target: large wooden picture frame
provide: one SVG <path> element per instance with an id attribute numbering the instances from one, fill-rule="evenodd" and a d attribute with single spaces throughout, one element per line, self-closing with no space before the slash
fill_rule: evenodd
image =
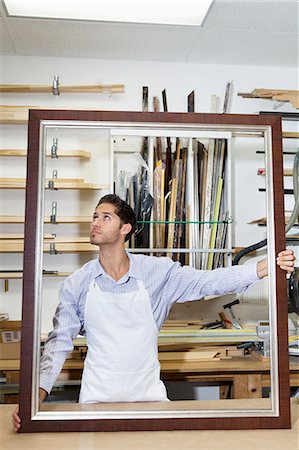
<path id="1" fill-rule="evenodd" d="M 178 430 L 221 429 L 290 428 L 290 419 L 288 359 L 288 341 L 286 283 L 285 273 L 276 266 L 275 255 L 285 247 L 284 206 L 282 164 L 282 138 L 280 117 L 273 115 L 232 115 L 185 113 L 119 112 L 114 111 L 44 110 L 30 110 L 29 121 L 25 229 L 22 328 L 20 390 L 20 413 L 22 420 L 21 432 L 78 431 Z M 270 281 L 275 297 L 273 301 L 272 344 L 272 376 L 275 382 L 275 390 L 272 394 L 272 408 L 259 412 L 248 410 L 224 410 L 218 414 L 210 411 L 205 414 L 196 414 L 173 412 L 160 406 L 156 411 L 142 411 L 137 413 L 132 410 L 117 413 L 108 409 L 104 415 L 93 411 L 66 411 L 62 414 L 38 411 L 38 402 L 35 385 L 36 381 L 35 371 L 39 360 L 37 341 L 38 299 L 38 262 L 42 249 L 40 233 L 41 213 L 42 209 L 39 189 L 41 184 L 40 154 L 43 143 L 43 128 L 49 123 L 67 122 L 71 127 L 75 122 L 98 124 L 124 124 L 167 127 L 175 125 L 181 125 L 195 129 L 200 126 L 211 126 L 219 130 L 231 130 L 235 132 L 246 129 L 249 133 L 257 131 L 263 134 L 266 145 L 266 158 L 268 162 L 268 206 L 273 217 L 273 227 L 269 227 L 268 244 L 268 260 Z"/>

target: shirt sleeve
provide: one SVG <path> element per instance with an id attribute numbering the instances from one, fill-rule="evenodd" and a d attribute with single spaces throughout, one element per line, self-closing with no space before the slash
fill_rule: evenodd
<path id="1" fill-rule="evenodd" d="M 231 293 L 241 293 L 254 283 L 260 280 L 257 273 L 256 263 L 230 267 L 211 270 L 198 270 L 188 266 L 182 266 L 178 263 L 175 263 L 168 272 L 167 282 L 165 283 L 164 294 L 168 300 L 170 306 L 176 302 L 180 303 L 193 300 L 197 300 L 208 295 L 223 295 Z"/>
<path id="2" fill-rule="evenodd" d="M 67 356 L 73 349 L 73 340 L 78 334 L 82 326 L 78 315 L 76 303 L 73 294 L 62 285 L 59 296 L 59 303 L 53 321 L 54 330 L 49 333 L 40 362 L 40 387 L 50 393 L 53 386 L 60 373 Z"/>

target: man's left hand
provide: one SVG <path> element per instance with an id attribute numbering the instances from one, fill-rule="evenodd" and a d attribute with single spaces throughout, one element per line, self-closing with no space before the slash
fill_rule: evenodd
<path id="1" fill-rule="evenodd" d="M 293 250 L 284 250 L 278 253 L 276 261 L 277 261 L 277 265 L 283 270 L 287 271 L 289 273 L 293 272 L 294 268 L 295 258 Z"/>
<path id="2" fill-rule="evenodd" d="M 277 258 L 276 257 L 277 264 L 281 269 L 286 271 L 289 273 L 293 272 L 295 270 L 294 268 L 295 258 L 293 250 L 284 250 L 278 253 Z M 264 260 L 260 260 L 257 264 L 257 274 L 260 279 L 261 279 L 268 275 L 268 263 L 267 259 L 262 259 Z"/>

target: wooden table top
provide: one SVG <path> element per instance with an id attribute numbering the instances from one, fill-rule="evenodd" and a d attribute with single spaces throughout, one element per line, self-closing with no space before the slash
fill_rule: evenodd
<path id="1" fill-rule="evenodd" d="M 32 450 L 51 449 L 57 447 L 64 450 L 93 450 L 97 449 L 114 450 L 146 450 L 150 449 L 161 450 L 238 450 L 264 450 L 268 449 L 275 450 L 298 450 L 299 446 L 298 438 L 299 434 L 299 404 L 296 398 L 291 400 L 292 413 L 292 428 L 279 430 L 215 430 L 188 431 L 130 432 L 113 432 L 33 433 L 20 434 L 13 431 L 11 423 L 11 415 L 16 405 L 0 405 L 0 449 L 5 450 Z"/>

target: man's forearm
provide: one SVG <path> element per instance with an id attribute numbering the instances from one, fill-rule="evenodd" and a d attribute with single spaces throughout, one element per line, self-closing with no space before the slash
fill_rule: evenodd
<path id="1" fill-rule="evenodd" d="M 47 395 L 48 395 L 47 390 L 46 392 L 43 388 L 39 388 L 39 399 L 40 403 L 43 402 Z"/>
<path id="2" fill-rule="evenodd" d="M 257 274 L 260 279 L 261 279 L 268 275 L 268 267 L 267 260 L 265 259 L 258 261 L 257 266 Z"/>

